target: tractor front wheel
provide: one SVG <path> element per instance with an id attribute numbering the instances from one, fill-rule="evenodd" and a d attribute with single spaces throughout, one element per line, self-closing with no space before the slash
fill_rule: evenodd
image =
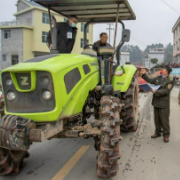
<path id="1" fill-rule="evenodd" d="M 2 176 L 10 174 L 17 174 L 20 170 L 20 169 L 24 167 L 24 161 L 23 163 L 24 158 L 25 158 L 29 157 L 29 153 L 26 151 L 22 151 L 10 150 L 2 148 L 0 148 L 0 176 Z"/>
<path id="2" fill-rule="evenodd" d="M 103 96 L 101 100 L 100 116 L 101 118 L 101 130 L 102 132 L 100 140 L 100 149 L 97 156 L 97 176 L 103 178 L 108 178 L 112 177 L 116 175 L 119 168 L 118 159 L 120 159 L 121 155 L 119 149 L 119 141 L 121 140 L 120 131 L 120 119 L 119 115 L 121 108 L 120 104 L 120 100 L 118 98 L 107 96 Z"/>

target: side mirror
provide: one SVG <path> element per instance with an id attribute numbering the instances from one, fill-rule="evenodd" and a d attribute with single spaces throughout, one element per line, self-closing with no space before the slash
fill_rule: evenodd
<path id="1" fill-rule="evenodd" d="M 122 41 L 127 42 L 129 42 L 130 38 L 130 30 L 128 29 L 124 29 L 122 33 Z"/>

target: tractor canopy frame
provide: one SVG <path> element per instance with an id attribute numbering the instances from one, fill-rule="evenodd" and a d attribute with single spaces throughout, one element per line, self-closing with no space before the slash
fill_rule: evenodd
<path id="1" fill-rule="evenodd" d="M 85 26 L 84 27 L 84 44 L 86 44 L 87 36 L 87 28 L 89 24 L 102 23 L 116 23 L 115 27 L 115 31 L 113 47 L 115 48 L 116 40 L 117 29 L 117 25 L 118 21 L 122 26 L 122 29 L 125 29 L 124 22 L 123 24 L 122 20 L 133 20 L 137 19 L 132 9 L 127 0 L 31 0 L 42 6 L 46 8 L 48 8 L 49 16 L 51 17 L 50 15 L 50 10 L 51 10 L 63 16 L 68 18 L 71 14 L 77 16 L 79 22 L 86 22 Z M 120 49 L 124 43 L 122 39 L 121 40 L 117 48 L 117 53 Z M 52 37 L 52 26 L 51 19 L 50 17 L 50 21 L 51 35 Z M 119 65 L 119 56 L 117 60 L 118 62 Z"/>

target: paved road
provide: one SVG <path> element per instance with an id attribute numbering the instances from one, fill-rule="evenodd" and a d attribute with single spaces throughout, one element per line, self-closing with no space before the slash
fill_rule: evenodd
<path id="1" fill-rule="evenodd" d="M 180 168 L 180 106 L 177 105 L 177 99 L 178 89 L 176 86 L 171 93 L 171 135 L 169 143 L 164 143 L 162 138 L 152 139 L 149 137 L 154 133 L 153 114 L 151 103 L 151 94 L 141 95 L 140 102 L 141 103 L 140 110 L 141 111 L 138 130 L 134 133 L 121 133 L 123 140 L 120 145 L 122 155 L 123 155 L 119 162 L 120 164 L 120 169 L 117 176 L 111 179 L 116 180 L 179 180 L 180 174 L 179 166 Z M 26 166 L 21 173 L 15 176 L 1 177 L 0 180 L 58 180 L 65 179 L 66 180 L 97 180 L 95 166 L 96 168 L 96 158 L 97 152 L 93 149 L 94 143 L 92 139 L 85 140 L 79 139 L 53 139 L 53 140 L 40 143 L 34 143 L 30 149 L 30 158 L 26 159 Z"/>

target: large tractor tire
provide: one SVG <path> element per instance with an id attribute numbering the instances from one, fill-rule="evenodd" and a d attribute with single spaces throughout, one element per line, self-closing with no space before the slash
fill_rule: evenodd
<path id="1" fill-rule="evenodd" d="M 103 178 L 108 178 L 112 177 L 116 175 L 119 168 L 118 159 L 120 159 L 121 155 L 119 149 L 119 141 L 121 140 L 120 131 L 120 119 L 119 114 L 121 110 L 120 101 L 118 98 L 107 96 L 103 96 L 101 100 L 100 116 L 102 124 L 101 127 L 102 134 L 100 140 L 100 149 L 97 156 L 97 176 Z"/>
<path id="2" fill-rule="evenodd" d="M 2 176 L 10 174 L 17 174 L 24 165 L 24 162 L 23 162 L 25 158 L 29 157 L 29 153 L 26 151 L 29 149 L 30 143 L 28 139 L 28 135 L 30 127 L 34 127 L 31 121 L 31 120 L 19 116 L 11 115 L 6 115 L 1 119 L 0 128 L 0 140 L 1 144 L 0 151 L 0 176 Z"/>
<path id="3" fill-rule="evenodd" d="M 137 130 L 138 124 L 138 117 L 139 111 L 138 113 L 139 101 L 139 94 L 138 81 L 136 76 L 135 75 L 132 79 L 132 81 L 128 89 L 125 93 L 122 93 L 122 102 L 124 105 L 121 112 L 121 117 L 123 121 L 123 123 L 121 125 L 121 130 L 127 132 L 133 132 Z"/>
<path id="4" fill-rule="evenodd" d="M 17 174 L 20 170 L 20 169 L 24 167 L 24 161 L 23 163 L 24 158 L 30 157 L 29 156 L 29 155 L 27 151 L 21 151 L 9 150 L 1 148 L 0 149 L 0 176 L 9 175 L 9 174 L 13 175 Z"/>

